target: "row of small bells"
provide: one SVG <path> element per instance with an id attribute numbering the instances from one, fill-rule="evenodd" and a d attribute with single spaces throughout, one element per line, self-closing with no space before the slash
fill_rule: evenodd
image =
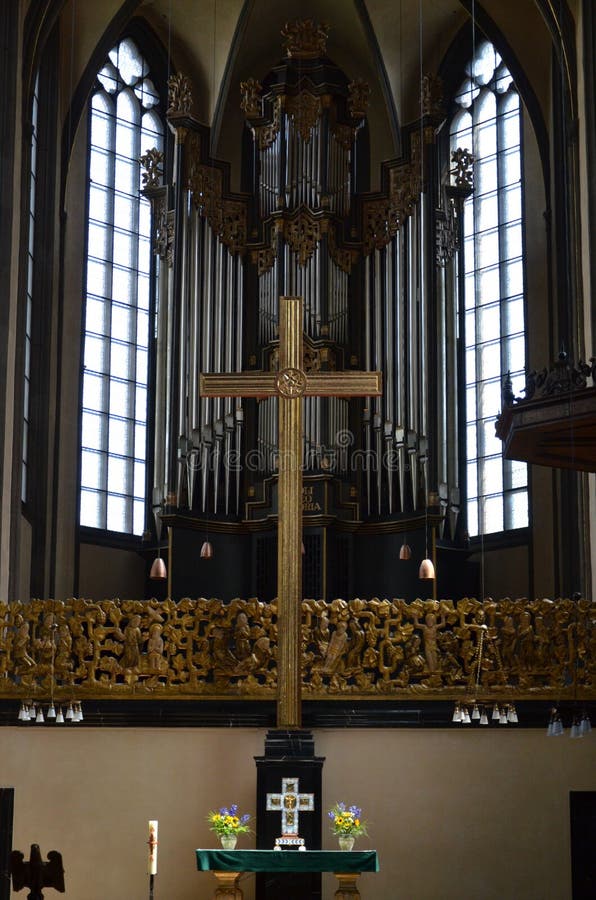
<path id="1" fill-rule="evenodd" d="M 64 711 L 60 705 L 56 708 L 53 702 L 50 703 L 45 718 L 42 705 L 34 702 L 30 704 L 23 702 L 18 713 L 18 720 L 24 723 L 34 722 L 38 724 L 42 724 L 47 720 L 55 720 L 55 724 L 65 724 L 65 722 L 80 723 L 83 719 L 82 704 L 76 700 L 68 703 Z"/>
<path id="2" fill-rule="evenodd" d="M 581 738 L 590 734 L 592 730 L 591 721 L 586 711 L 581 714 L 574 713 L 570 730 L 570 737 L 573 739 Z M 560 712 L 557 708 L 553 708 L 551 714 L 547 729 L 547 737 L 564 735 L 565 730 Z"/>
<path id="3" fill-rule="evenodd" d="M 465 724 L 470 724 L 474 721 L 481 725 L 489 725 L 489 716 L 486 706 L 473 702 L 471 715 L 468 704 L 456 702 L 452 718 L 452 723 Z M 496 702 L 493 707 L 490 719 L 502 725 L 513 724 L 518 724 L 518 718 L 514 703 L 509 703 L 504 706 L 499 706 Z"/>

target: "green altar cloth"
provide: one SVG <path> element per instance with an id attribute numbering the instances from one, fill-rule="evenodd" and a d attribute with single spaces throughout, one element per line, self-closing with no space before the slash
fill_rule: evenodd
<path id="1" fill-rule="evenodd" d="M 355 873 L 380 871 L 376 850 L 362 851 L 308 851 L 239 850 L 228 851 L 219 849 L 196 849 L 197 869 L 204 871 L 266 872 L 326 872 Z"/>

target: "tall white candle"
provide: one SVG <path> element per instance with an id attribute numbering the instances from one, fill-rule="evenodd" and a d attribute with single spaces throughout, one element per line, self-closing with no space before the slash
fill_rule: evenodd
<path id="1" fill-rule="evenodd" d="M 148 874 L 153 875 L 157 874 L 157 859 L 158 837 L 158 820 L 149 820 L 149 839 L 148 843 L 149 847 L 148 868 Z"/>

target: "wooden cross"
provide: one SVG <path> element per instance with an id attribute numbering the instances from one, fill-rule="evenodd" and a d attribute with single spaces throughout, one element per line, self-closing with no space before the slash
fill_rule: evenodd
<path id="1" fill-rule="evenodd" d="M 281 825 L 282 833 L 281 838 L 276 840 L 276 849 L 283 843 L 290 845 L 295 844 L 303 848 L 304 842 L 299 836 L 299 812 L 314 811 L 314 793 L 299 793 L 299 779 L 291 778 L 282 778 L 282 793 L 267 793 L 266 798 L 266 810 L 271 811 L 281 812 Z"/>
<path id="2" fill-rule="evenodd" d="M 201 374 L 200 379 L 200 394 L 204 397 L 238 397 L 265 398 L 275 396 L 279 397 L 278 442 L 279 447 L 278 516 L 278 660 L 277 727 L 293 729 L 301 727 L 301 627 L 302 585 L 302 396 L 379 396 L 381 392 L 381 373 L 352 371 L 306 374 L 303 368 L 303 301 L 301 297 L 281 297 L 279 315 L 279 372 L 265 373 Z"/>

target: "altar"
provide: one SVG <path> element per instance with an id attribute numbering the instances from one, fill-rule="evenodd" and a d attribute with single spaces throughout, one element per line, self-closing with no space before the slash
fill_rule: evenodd
<path id="1" fill-rule="evenodd" d="M 338 880 L 338 887 L 334 896 L 336 900 L 359 900 L 360 896 L 357 885 L 357 879 L 362 872 L 375 872 L 380 870 L 376 850 L 360 851 L 338 851 L 316 850 L 294 851 L 254 850 L 240 850 L 228 851 L 222 850 L 196 849 L 197 867 L 200 871 L 212 871 L 217 881 L 213 896 L 214 900 L 243 900 L 243 894 L 238 882 L 239 877 L 245 872 L 292 873 L 315 872 L 333 872 Z"/>

